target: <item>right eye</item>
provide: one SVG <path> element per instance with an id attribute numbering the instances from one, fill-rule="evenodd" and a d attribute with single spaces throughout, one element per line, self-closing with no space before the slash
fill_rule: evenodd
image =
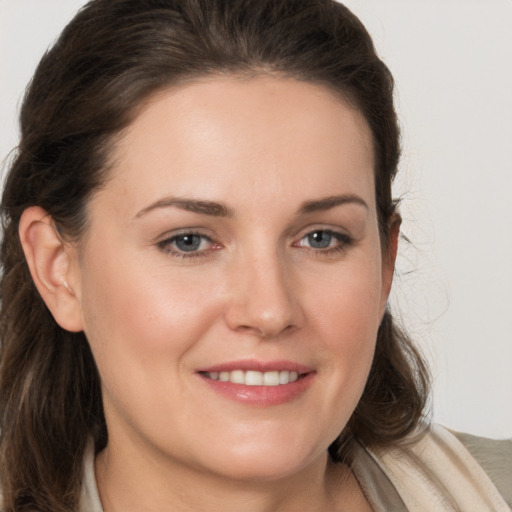
<path id="1" fill-rule="evenodd" d="M 173 236 L 158 243 L 158 247 L 171 255 L 184 258 L 196 257 L 206 255 L 211 250 L 216 248 L 216 244 L 207 236 L 203 234 L 191 232 L 185 232 Z"/>

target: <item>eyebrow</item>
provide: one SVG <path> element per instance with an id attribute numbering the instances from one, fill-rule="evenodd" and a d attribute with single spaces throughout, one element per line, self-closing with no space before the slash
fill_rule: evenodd
<path id="1" fill-rule="evenodd" d="M 139 218 L 154 210 L 162 208 L 174 207 L 194 213 L 216 217 L 233 217 L 233 211 L 224 204 L 212 201 L 169 197 L 158 200 L 140 211 L 135 215 L 134 219 Z M 344 204 L 358 204 L 369 210 L 367 203 L 361 197 L 354 195 L 341 195 L 337 196 L 331 196 L 303 203 L 299 210 L 299 214 L 307 214 L 321 211 L 325 211 Z"/>
<path id="2" fill-rule="evenodd" d="M 359 196 L 350 194 L 346 195 L 331 196 L 317 200 L 308 201 L 303 204 L 299 211 L 303 214 L 307 214 L 321 211 L 325 211 L 338 206 L 346 204 L 358 204 L 369 210 L 368 204 Z"/>
<path id="3" fill-rule="evenodd" d="M 153 203 L 136 214 L 134 218 L 139 218 L 153 210 L 162 208 L 173 207 L 179 208 L 184 210 L 203 215 L 218 217 L 230 217 L 234 214 L 228 207 L 220 203 L 211 201 L 180 198 L 174 198 L 164 198 Z"/>

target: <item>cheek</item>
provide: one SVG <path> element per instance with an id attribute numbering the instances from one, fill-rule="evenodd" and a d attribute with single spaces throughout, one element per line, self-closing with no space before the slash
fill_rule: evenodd
<path id="1" fill-rule="evenodd" d="M 365 345 L 374 343 L 376 333 L 380 322 L 382 282 L 380 268 L 371 262 L 366 266 L 363 260 L 361 264 L 345 268 L 334 274 L 330 275 L 319 293 L 311 295 L 308 308 L 311 312 L 311 316 L 322 331 L 328 333 L 327 338 L 331 341 L 333 350 L 339 344 L 343 344 L 348 349 L 353 350 L 357 353 Z"/>
<path id="2" fill-rule="evenodd" d="M 378 329 L 380 324 L 380 311 L 381 285 L 380 270 L 372 266 L 358 272 L 354 267 L 348 272 L 343 271 L 332 277 L 329 286 L 324 288 L 324 292 L 310 297 L 310 318 L 314 331 L 321 334 L 321 340 L 318 344 L 318 351 L 322 351 L 324 369 L 329 377 L 325 404 L 340 404 L 340 408 L 335 408 L 334 414 L 342 416 L 334 422 L 342 426 L 347 422 L 364 389 L 373 358 Z M 324 414 L 329 414 L 327 407 Z M 333 409 L 329 413 L 333 414 Z"/>
<path id="3" fill-rule="evenodd" d="M 116 260 L 113 265 L 105 259 L 99 264 L 89 266 L 83 276 L 82 303 L 85 331 L 101 377 L 103 391 L 105 412 L 111 427 L 120 424 L 117 418 L 121 417 L 133 427 L 144 429 L 139 423 L 142 418 L 151 418 L 155 429 L 165 431 L 172 427 L 158 415 L 160 411 L 184 410 L 180 397 L 187 396 L 189 383 L 186 378 L 190 371 L 187 361 L 188 353 L 198 345 L 218 315 L 218 302 L 212 289 L 182 275 L 173 275 L 165 268 L 147 269 L 138 261 L 129 262 Z"/>
<path id="4" fill-rule="evenodd" d="M 107 375 L 124 369 L 124 373 L 141 371 L 151 365 L 157 373 L 160 367 L 163 374 L 169 374 L 169 369 L 179 367 L 185 354 L 199 340 L 218 315 L 218 302 L 209 280 L 192 278 L 184 273 L 171 273 L 167 267 L 149 267 L 136 258 L 132 261 L 106 258 L 87 266 L 83 274 L 82 293 L 82 308 L 86 335 L 90 343 L 103 379 Z"/>
<path id="5" fill-rule="evenodd" d="M 197 315 L 197 311 L 203 308 L 207 309 L 208 299 L 212 292 L 205 286 L 204 279 L 187 277 L 186 273 L 172 272 L 163 265 L 157 266 L 148 264 L 144 257 L 130 257 L 123 259 L 106 257 L 101 260 L 97 259 L 86 266 L 82 278 L 83 300 L 84 315 L 89 315 L 93 321 L 103 317 L 108 321 L 106 327 L 116 328 L 131 333 L 133 328 L 140 329 L 149 334 L 162 324 L 191 325 L 189 318 Z M 122 254 L 123 251 L 115 251 Z"/>

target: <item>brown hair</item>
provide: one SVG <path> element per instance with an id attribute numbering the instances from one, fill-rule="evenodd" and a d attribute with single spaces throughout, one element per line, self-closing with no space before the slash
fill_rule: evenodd
<path id="1" fill-rule="evenodd" d="M 20 216 L 28 206 L 42 206 L 66 237 L 76 241 L 87 228 L 87 199 L 108 179 L 108 152 L 118 133 L 130 123 L 143 101 L 159 90 L 198 76 L 223 73 L 232 74 L 271 73 L 325 85 L 340 93 L 361 111 L 370 127 L 374 138 L 376 195 L 381 236 L 386 251 L 389 225 L 396 209 L 390 192 L 399 157 L 399 132 L 393 104 L 393 78 L 375 52 L 369 33 L 347 8 L 331 0 L 93 0 L 84 6 L 41 61 L 26 94 L 21 112 L 21 140 L 6 181 L 1 208 L 3 228 L 0 333 L 2 341 L 0 371 L 0 462 L 5 512 L 27 510 L 76 511 L 82 476 L 82 461 L 87 439 L 92 437 L 98 452 L 108 443 L 98 373 L 84 333 L 65 332 L 54 320 L 34 286 L 17 235 Z M 422 415 L 429 390 L 428 373 L 416 349 L 396 327 L 388 311 L 379 330 L 375 357 L 364 393 L 348 425 L 329 450 L 337 461 L 346 456 L 353 438 L 369 446 L 395 443 L 414 429 Z"/>

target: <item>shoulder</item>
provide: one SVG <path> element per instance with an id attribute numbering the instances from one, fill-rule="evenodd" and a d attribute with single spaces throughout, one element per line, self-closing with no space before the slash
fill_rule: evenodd
<path id="1" fill-rule="evenodd" d="M 453 435 L 461 442 L 487 474 L 510 507 L 512 508 L 512 439 L 501 440 L 497 440 L 471 435 L 466 433 L 452 432 Z"/>
<path id="2" fill-rule="evenodd" d="M 510 463 L 510 441 L 494 441 L 461 434 L 455 434 L 436 424 L 424 425 L 397 445 L 369 450 L 370 454 L 393 485 L 405 504 L 407 510 L 423 511 L 438 510 L 478 510 L 509 511 L 512 504 L 510 497 L 512 478 Z"/>

